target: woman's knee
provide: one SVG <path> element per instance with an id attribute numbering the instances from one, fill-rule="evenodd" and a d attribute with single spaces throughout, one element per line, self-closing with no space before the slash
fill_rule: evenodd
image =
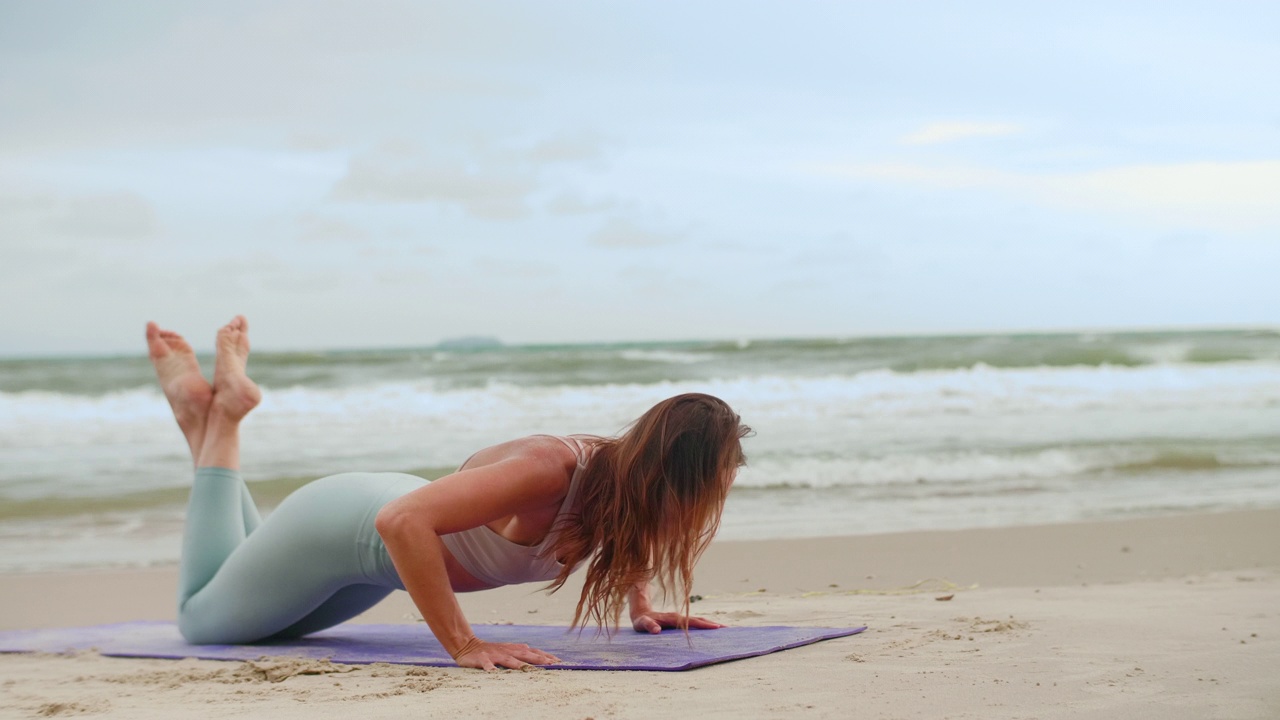
<path id="1" fill-rule="evenodd" d="M 249 642 L 265 637 L 260 630 L 247 623 L 237 621 L 227 604 L 201 603 L 196 596 L 179 605 L 177 623 L 179 632 L 187 642 L 198 645 L 219 644 L 235 644 Z"/>

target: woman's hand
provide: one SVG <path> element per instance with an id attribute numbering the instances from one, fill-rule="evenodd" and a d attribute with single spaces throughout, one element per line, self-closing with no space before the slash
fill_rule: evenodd
<path id="1" fill-rule="evenodd" d="M 687 616 L 672 612 L 656 612 L 650 611 L 639 614 L 633 618 L 633 627 L 636 632 L 655 634 L 660 633 L 662 629 L 666 628 L 685 629 L 683 628 L 714 629 L 721 628 L 726 626 L 701 617 Z"/>
<path id="2" fill-rule="evenodd" d="M 512 643 L 489 643 L 473 637 L 454 657 L 457 666 L 487 670 L 496 670 L 499 666 L 512 669 L 519 669 L 527 665 L 543 665 L 559 663 L 558 657 L 531 647 L 526 644 Z"/>

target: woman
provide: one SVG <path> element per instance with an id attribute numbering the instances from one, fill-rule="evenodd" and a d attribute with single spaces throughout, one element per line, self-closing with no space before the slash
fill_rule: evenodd
<path id="1" fill-rule="evenodd" d="M 239 473 L 239 422 L 260 402 L 261 392 L 245 372 L 249 349 L 247 321 L 239 315 L 219 331 L 213 384 L 204 381 L 191 347 L 179 334 L 147 324 L 149 353 L 162 388 L 191 449 L 196 471 L 188 512 L 180 570 L 179 629 L 192 643 L 239 643 L 308 634 L 355 617 L 396 589 L 406 589 L 433 633 L 460 666 L 492 670 L 558 662 L 558 657 L 521 644 L 486 643 L 474 635 L 453 594 L 521 582 L 547 582 L 554 592 L 583 563 L 588 569 L 573 624 L 617 622 L 625 603 L 636 631 L 656 633 L 665 628 L 716 628 L 722 625 L 687 614 L 693 566 L 714 535 L 727 492 L 743 459 L 739 440 L 750 431 L 723 401 L 701 394 L 680 395 L 657 404 L 618 438 L 531 436 L 479 450 L 457 472 L 430 483 L 402 473 L 346 473 L 316 480 L 291 495 L 263 522 Z M 655 577 L 662 588 L 686 598 L 681 613 L 657 612 L 650 605 L 649 584 Z"/>

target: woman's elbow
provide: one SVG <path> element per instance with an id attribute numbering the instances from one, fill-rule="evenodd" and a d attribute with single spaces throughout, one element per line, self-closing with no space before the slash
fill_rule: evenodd
<path id="1" fill-rule="evenodd" d="M 424 534 L 435 534 L 433 525 L 430 519 L 421 513 L 392 502 L 382 508 L 375 517 L 374 526 L 378 534 L 385 543 L 392 543 L 401 538 L 411 537 L 420 542 Z"/>
<path id="2" fill-rule="evenodd" d="M 409 514 L 392 502 L 380 509 L 375 518 L 375 529 L 378 534 L 385 542 L 403 533 L 410 520 Z"/>

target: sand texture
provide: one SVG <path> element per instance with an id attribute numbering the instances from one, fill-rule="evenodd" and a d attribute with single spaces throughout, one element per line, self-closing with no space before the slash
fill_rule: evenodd
<path id="1" fill-rule="evenodd" d="M 1278 718 L 1280 709 L 1280 511 L 1269 510 L 1084 524 L 803 540 L 718 543 L 699 567 L 695 612 L 732 624 L 870 625 L 866 634 L 683 673 L 533 671 L 477 671 L 378 665 L 352 666 L 274 658 L 251 662 L 126 660 L 93 655 L 0 655 L 0 717 L 217 718 L 409 717 L 642 718 L 668 717 L 1053 718 Z M 172 619 L 175 571 L 162 569 L 4 576 L 0 584 L 0 628 L 64 626 L 141 619 Z M 573 588 L 551 599 L 520 587 L 462 597 L 471 621 L 564 624 L 572 613 Z M 360 619 L 379 622 L 417 622 L 406 595 L 398 593 Z"/>

